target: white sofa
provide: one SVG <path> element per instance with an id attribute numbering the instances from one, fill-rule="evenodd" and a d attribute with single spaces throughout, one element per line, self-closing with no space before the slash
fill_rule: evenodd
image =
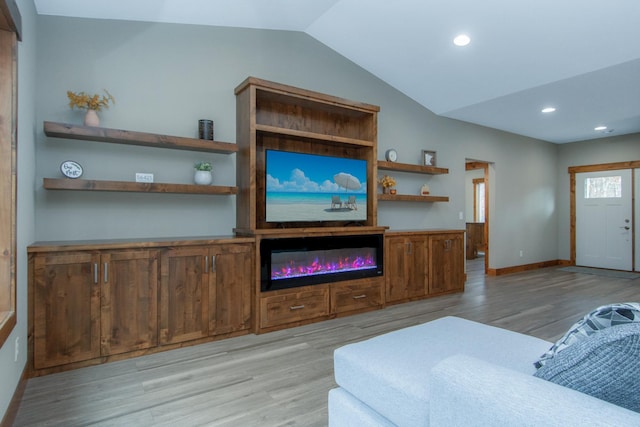
<path id="1" fill-rule="evenodd" d="M 478 425 L 531 426 L 640 425 L 640 414 L 579 392 L 533 376 L 535 371 L 534 362 L 551 347 L 552 343 L 533 337 L 455 317 L 444 317 L 427 323 L 403 329 L 339 348 L 334 353 L 335 378 L 339 387 L 329 391 L 329 427 L 366 426 L 474 426 Z"/>

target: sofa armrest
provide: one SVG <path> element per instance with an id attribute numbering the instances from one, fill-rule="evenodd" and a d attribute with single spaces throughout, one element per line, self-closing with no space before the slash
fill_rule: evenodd
<path id="1" fill-rule="evenodd" d="M 458 355 L 445 359 L 432 369 L 430 380 L 430 427 L 458 425 L 525 426 L 585 426 L 640 425 L 640 414 L 562 386 L 519 372 L 488 363 L 468 356 Z"/>

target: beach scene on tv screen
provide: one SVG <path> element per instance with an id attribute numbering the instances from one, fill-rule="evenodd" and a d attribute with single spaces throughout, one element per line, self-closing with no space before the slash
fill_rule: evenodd
<path id="1" fill-rule="evenodd" d="M 325 221 L 364 221 L 367 217 L 367 164 L 365 160 L 271 150 L 266 150 L 266 222 Z"/>

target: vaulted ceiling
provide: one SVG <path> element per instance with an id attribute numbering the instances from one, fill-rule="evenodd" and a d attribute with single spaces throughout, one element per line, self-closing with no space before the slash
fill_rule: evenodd
<path id="1" fill-rule="evenodd" d="M 439 115 L 556 143 L 563 143 L 640 132 L 640 1 L 634 0 L 311 0 L 34 0 L 39 14 L 77 17 L 255 28 L 305 32 Z M 454 46 L 453 38 L 464 33 L 471 38 L 466 47 Z M 554 107 L 556 112 L 542 113 L 544 107 Z"/>

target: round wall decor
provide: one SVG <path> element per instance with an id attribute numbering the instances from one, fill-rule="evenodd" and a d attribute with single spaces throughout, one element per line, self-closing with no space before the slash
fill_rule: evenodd
<path id="1" fill-rule="evenodd" d="M 62 163 L 60 167 L 61 171 L 63 175 L 69 178 L 75 179 L 81 177 L 83 173 L 83 169 L 81 165 L 75 161 L 67 160 Z"/>

